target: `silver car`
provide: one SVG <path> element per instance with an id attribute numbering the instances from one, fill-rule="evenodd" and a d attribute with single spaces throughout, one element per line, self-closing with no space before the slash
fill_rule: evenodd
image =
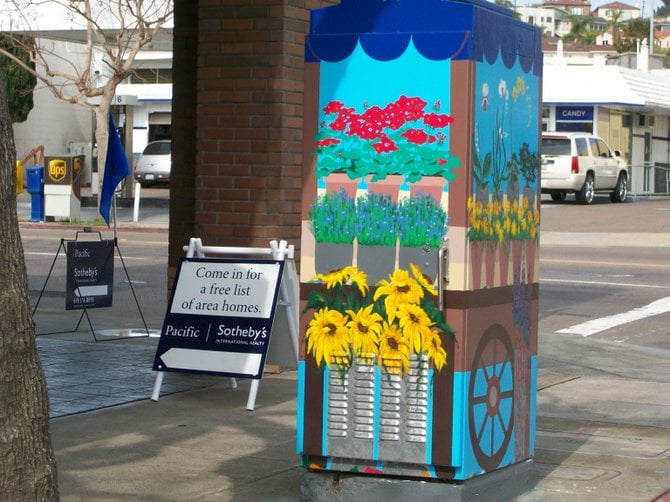
<path id="1" fill-rule="evenodd" d="M 140 183 L 142 187 L 146 187 L 160 183 L 169 183 L 171 171 L 171 142 L 168 140 L 149 142 L 138 159 L 133 175 L 135 180 Z"/>
<path id="2" fill-rule="evenodd" d="M 542 134 L 541 161 L 541 192 L 550 194 L 554 201 L 565 200 L 567 193 L 574 193 L 577 202 L 590 205 L 596 192 L 609 192 L 612 202 L 624 202 L 627 197 L 629 174 L 628 167 L 618 151 L 614 151 L 599 137 L 584 133 L 570 133 L 548 132 Z"/>

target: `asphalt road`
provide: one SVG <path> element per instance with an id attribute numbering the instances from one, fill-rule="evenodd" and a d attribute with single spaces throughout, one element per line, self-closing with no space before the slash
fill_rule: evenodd
<path id="1" fill-rule="evenodd" d="M 167 232 L 134 232 L 120 232 L 115 258 L 114 297 L 114 311 L 119 313 L 114 326 L 123 329 L 142 328 L 145 322 L 149 329 L 161 329 L 168 300 L 167 283 Z M 69 240 L 82 240 L 113 239 L 112 232 L 94 233 L 76 233 L 81 228 L 62 225 L 54 225 L 49 228 L 22 228 L 21 232 L 31 297 L 39 300 L 34 317 L 38 334 L 43 334 L 47 328 L 40 322 L 47 314 L 49 332 L 67 332 L 76 327 L 81 311 L 64 311 L 66 269 L 65 246 Z M 107 328 L 96 320 L 107 309 L 89 309 L 88 312 L 95 330 Z M 69 339 L 82 339 L 82 332 L 70 334 Z M 69 338 L 66 333 L 62 337 Z"/>
<path id="2" fill-rule="evenodd" d="M 640 200 L 623 204 L 611 204 L 606 197 L 589 206 L 566 203 L 560 204 L 543 202 L 540 265 L 541 302 L 540 307 L 540 333 L 561 333 L 567 336 L 582 336 L 609 342 L 670 351 L 670 313 L 663 311 L 670 310 L 670 200 Z M 661 312 L 655 315 L 644 315 L 657 311 Z M 608 327 L 596 332 L 592 330 Z"/>

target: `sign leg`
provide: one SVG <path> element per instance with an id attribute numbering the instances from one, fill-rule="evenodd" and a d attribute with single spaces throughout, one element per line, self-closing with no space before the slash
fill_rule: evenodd
<path id="1" fill-rule="evenodd" d="M 164 372 L 160 371 L 157 374 L 151 398 L 154 401 L 158 401 L 164 375 Z"/>
<path id="2" fill-rule="evenodd" d="M 249 411 L 253 411 L 255 407 L 255 403 L 259 386 L 260 379 L 252 379 L 247 404 L 246 409 Z"/>

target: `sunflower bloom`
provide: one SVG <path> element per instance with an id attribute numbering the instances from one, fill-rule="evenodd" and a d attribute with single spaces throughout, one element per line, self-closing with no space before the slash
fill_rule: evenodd
<path id="1" fill-rule="evenodd" d="M 377 348 L 382 329 L 382 317 L 377 313 L 372 312 L 374 305 L 370 305 L 360 309 L 356 312 L 350 310 L 346 310 L 351 320 L 347 323 L 353 348 L 356 355 L 368 356 L 377 352 Z"/>
<path id="2" fill-rule="evenodd" d="M 379 364 L 389 373 L 399 375 L 409 371 L 410 361 L 410 349 L 397 326 L 384 323 L 380 340 L 379 351 Z"/>
<path id="3" fill-rule="evenodd" d="M 349 282 L 353 285 L 357 287 L 362 296 L 366 296 L 369 290 L 369 287 L 367 281 L 367 275 L 365 272 L 354 267 L 349 267 L 352 269 L 349 278 Z"/>
<path id="4" fill-rule="evenodd" d="M 390 277 L 390 281 L 385 280 L 381 280 L 374 296 L 375 301 L 385 295 L 384 303 L 389 322 L 394 322 L 398 306 L 409 303 L 418 304 L 424 295 L 424 291 L 418 282 L 410 277 L 408 271 L 400 269 L 393 272 Z"/>
<path id="5" fill-rule="evenodd" d="M 415 278 L 419 284 L 423 287 L 425 291 L 434 296 L 438 296 L 438 292 L 429 281 L 426 275 L 422 273 L 419 267 L 412 263 L 410 263 L 410 267 Z"/>
<path id="6" fill-rule="evenodd" d="M 429 335 L 423 340 L 423 347 L 428 358 L 433 361 L 433 365 L 438 372 L 447 363 L 447 354 L 445 350 L 442 346 L 441 338 L 437 331 L 431 331 Z"/>
<path id="7" fill-rule="evenodd" d="M 336 359 L 336 356 L 342 356 L 342 354 L 348 352 L 348 347 L 350 343 L 349 331 L 347 325 L 348 317 L 335 310 L 331 310 L 325 307 L 316 312 L 313 319 L 310 322 L 306 330 L 307 352 L 313 354 L 319 367 L 324 363 L 327 365 L 338 362 L 341 358 Z"/>
<path id="8" fill-rule="evenodd" d="M 337 286 L 345 284 L 347 280 L 347 275 L 346 273 L 347 267 L 338 270 L 334 270 L 326 274 L 320 274 L 317 276 L 321 281 L 322 283 L 326 285 L 327 289 L 331 289 Z"/>
<path id="9" fill-rule="evenodd" d="M 422 344 L 423 338 L 430 335 L 431 327 L 435 324 L 428 316 L 420 306 L 409 304 L 405 304 L 398 307 L 398 314 L 399 324 L 404 338 L 413 352 L 418 354 L 423 351 Z"/>

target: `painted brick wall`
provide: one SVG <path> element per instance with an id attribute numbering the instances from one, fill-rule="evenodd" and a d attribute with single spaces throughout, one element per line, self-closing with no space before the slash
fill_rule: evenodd
<path id="1" fill-rule="evenodd" d="M 181 248 L 191 236 L 201 237 L 205 245 L 232 246 L 267 246 L 270 239 L 285 239 L 298 247 L 300 239 L 300 206 L 301 202 L 304 36 L 308 29 L 310 9 L 337 3 L 333 1 L 283 0 L 254 1 L 250 0 L 176 0 L 175 7 L 173 134 L 175 143 L 175 181 L 171 189 L 170 277 L 182 252 Z"/>

